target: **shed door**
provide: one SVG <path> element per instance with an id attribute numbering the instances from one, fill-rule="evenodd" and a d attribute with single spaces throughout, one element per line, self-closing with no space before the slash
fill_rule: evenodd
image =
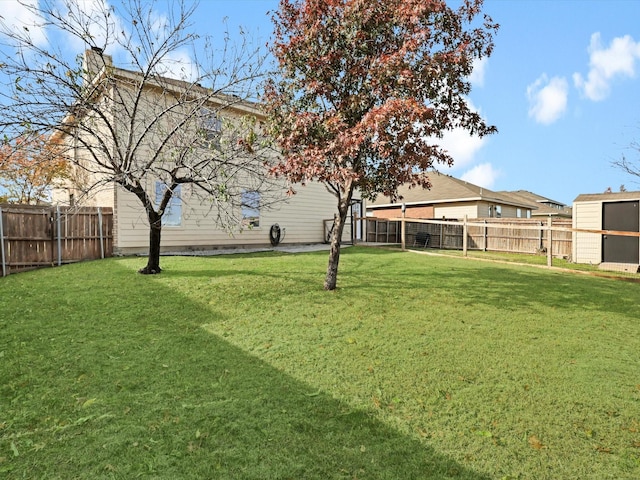
<path id="1" fill-rule="evenodd" d="M 632 201 L 630 202 L 619 202 L 603 203 L 603 230 L 611 230 L 635 232 L 640 232 L 640 224 L 639 201 Z M 603 235 L 603 262 L 626 263 L 640 263 L 640 238 L 636 237 Z"/>

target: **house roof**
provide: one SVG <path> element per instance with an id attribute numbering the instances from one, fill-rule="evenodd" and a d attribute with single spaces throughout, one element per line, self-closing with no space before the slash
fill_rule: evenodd
<path id="1" fill-rule="evenodd" d="M 409 205 L 431 204 L 461 202 L 482 201 L 519 207 L 536 208 L 520 200 L 507 197 L 491 190 L 433 170 L 427 175 L 431 184 L 431 189 L 424 189 L 420 187 L 409 188 L 406 184 L 398 187 L 398 196 L 402 199 L 393 203 L 389 197 L 380 195 L 374 202 L 368 202 L 368 207 L 377 208 L 396 206 L 402 203 Z"/>
<path id="2" fill-rule="evenodd" d="M 636 200 L 640 200 L 640 191 L 634 191 L 630 192 L 614 192 L 610 193 L 588 194 L 582 194 L 577 197 L 573 202 L 604 201 L 613 201 Z"/>
<path id="3" fill-rule="evenodd" d="M 562 206 L 567 206 L 562 202 L 557 201 L 551 199 L 526 190 L 517 190 L 513 191 L 501 191 L 498 193 L 510 195 L 517 196 L 528 201 L 535 203 L 551 203 Z"/>
<path id="4" fill-rule="evenodd" d="M 532 212 L 532 216 L 554 216 L 571 218 L 572 214 L 572 210 L 571 207 L 567 207 L 564 203 L 556 201 L 529 191 L 523 190 L 519 190 L 515 191 L 503 191 L 497 192 L 501 195 L 513 198 L 518 201 L 524 202 L 538 209 Z M 551 203 L 558 206 L 558 207 L 549 206 L 548 203 Z"/>

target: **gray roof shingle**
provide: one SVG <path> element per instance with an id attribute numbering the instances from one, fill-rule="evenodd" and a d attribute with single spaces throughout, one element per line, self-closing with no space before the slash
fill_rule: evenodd
<path id="1" fill-rule="evenodd" d="M 404 203 L 409 205 L 441 203 L 467 201 L 484 201 L 529 208 L 532 206 L 519 200 L 505 196 L 491 190 L 439 172 L 435 171 L 427 174 L 431 185 L 431 189 L 424 189 L 420 187 L 409 188 L 405 184 L 398 189 L 399 200 L 392 203 L 389 197 L 380 195 L 375 201 L 367 203 L 371 207 L 378 207 Z"/>

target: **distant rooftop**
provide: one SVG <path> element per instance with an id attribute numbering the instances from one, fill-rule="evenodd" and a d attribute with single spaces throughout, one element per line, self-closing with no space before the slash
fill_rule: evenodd
<path id="1" fill-rule="evenodd" d="M 554 216 L 571 218 L 572 214 L 572 208 L 567 206 L 563 203 L 551 199 L 526 190 L 517 190 L 515 191 L 505 191 L 497 192 L 502 195 L 510 197 L 529 204 L 533 206 L 538 206 L 537 210 L 532 212 L 532 216 Z"/>
<path id="2" fill-rule="evenodd" d="M 410 188 L 404 185 L 398 189 L 399 200 L 394 203 L 389 197 L 380 195 L 375 201 L 368 204 L 371 208 L 395 205 L 402 203 L 409 205 L 423 204 L 427 203 L 432 204 L 466 201 L 484 201 L 520 207 L 536 208 L 536 206 L 513 197 L 506 196 L 491 190 L 433 170 L 427 175 L 431 184 L 430 190 L 419 187 Z"/>

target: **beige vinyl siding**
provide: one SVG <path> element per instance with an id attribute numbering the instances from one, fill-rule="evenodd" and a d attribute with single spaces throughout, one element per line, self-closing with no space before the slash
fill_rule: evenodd
<path id="1" fill-rule="evenodd" d="M 215 212 L 211 211 L 207 205 L 190 202 L 188 198 L 183 201 L 181 226 L 163 226 L 161 243 L 163 251 L 191 249 L 203 249 L 209 247 L 221 247 L 264 246 L 269 245 L 269 231 L 271 226 L 277 223 L 284 232 L 283 244 L 318 243 L 324 241 L 323 220 L 332 219 L 337 207 L 337 199 L 318 183 L 310 183 L 304 186 L 297 186 L 295 194 L 273 209 L 260 211 L 260 226 L 252 229 L 236 230 L 230 233 L 220 228 L 215 222 Z M 139 199 L 118 187 L 116 212 L 118 224 L 116 248 L 121 252 L 148 251 L 149 224 Z M 350 239 L 350 228 L 348 225 L 343 234 L 343 241 Z M 283 184 L 283 196 L 286 189 Z"/>
<path id="2" fill-rule="evenodd" d="M 572 253 L 574 262 L 579 263 L 585 263 L 600 264 L 602 257 L 601 236 L 597 234 L 578 232 L 574 232 L 572 241 L 573 247 Z M 576 202 L 573 206 L 573 227 L 579 229 L 584 229 L 601 230 L 602 226 L 602 202 Z"/>
<path id="3" fill-rule="evenodd" d="M 477 206 L 478 211 L 477 218 L 488 218 L 491 216 L 490 211 L 491 204 L 484 202 L 480 202 Z"/>
<path id="4" fill-rule="evenodd" d="M 438 219 L 442 218 L 453 219 L 457 219 L 461 220 L 464 219 L 465 215 L 469 218 L 478 218 L 478 206 L 474 203 L 464 203 L 450 203 L 440 206 L 438 204 L 434 205 L 434 218 Z"/>
<path id="5" fill-rule="evenodd" d="M 115 189 L 113 184 L 109 184 L 102 187 L 95 191 L 91 198 L 91 206 L 106 206 L 113 207 L 115 204 Z"/>
<path id="6" fill-rule="evenodd" d="M 316 243 L 324 241 L 323 221 L 333 219 L 337 209 L 337 198 L 328 191 L 322 183 L 310 182 L 303 186 L 295 186 L 296 194 L 287 199 L 285 203 L 270 211 L 266 211 L 261 214 L 261 227 L 265 232 L 258 237 L 259 242 L 268 239 L 269 228 L 276 223 L 286 231 L 283 243 Z M 343 242 L 350 239 L 350 226 L 347 225 L 343 233 Z"/>
<path id="7" fill-rule="evenodd" d="M 517 207 L 515 206 L 502 204 L 497 202 L 494 203 L 490 202 L 478 202 L 478 218 L 497 218 L 494 210 L 492 213 L 491 209 L 496 206 L 499 206 L 501 210 L 500 218 L 517 218 Z M 526 217 L 526 209 L 522 207 L 523 213 Z"/>
<path id="8" fill-rule="evenodd" d="M 53 196 L 54 202 L 66 205 L 70 205 L 70 196 L 74 195 L 74 200 L 78 205 L 94 207 L 115 207 L 115 192 L 113 182 L 100 183 L 100 179 L 110 178 L 113 172 L 109 171 L 100 172 L 90 151 L 83 144 L 97 145 L 96 136 L 102 136 L 104 143 L 108 145 L 112 144 L 108 134 L 98 128 L 101 124 L 97 120 L 93 136 L 77 128 L 75 135 L 82 136 L 66 135 L 64 139 L 66 153 L 71 159 L 71 178 L 65 181 L 65 185 L 55 189 Z M 113 118 L 105 103 L 105 116 L 113 121 Z M 89 118 L 96 118 L 95 112 L 88 112 Z M 97 156 L 103 156 L 97 147 L 95 151 Z M 88 189 L 88 195 L 82 193 Z"/>
<path id="9" fill-rule="evenodd" d="M 162 229 L 161 246 L 162 251 L 174 251 L 215 247 L 265 246 L 270 244 L 269 233 L 270 227 L 277 223 L 284 232 L 282 243 L 287 244 L 318 243 L 325 239 L 323 220 L 332 219 L 337 209 L 337 200 L 322 184 L 310 183 L 305 186 L 295 186 L 296 194 L 271 210 L 261 209 L 259 227 L 229 232 L 216 224 L 216 211 L 211 210 L 208 200 L 199 200 L 195 194 L 191 194 L 191 185 L 181 185 L 182 209 L 180 226 L 165 225 Z M 121 187 L 112 184 L 111 188 L 97 193 L 85 201 L 85 205 L 108 206 L 114 207 L 114 248 L 121 253 L 148 252 L 149 226 L 145 210 L 139 199 Z M 128 86 L 138 81 L 134 74 L 119 70 L 119 89 L 103 95 L 103 108 L 115 126 L 119 144 L 126 145 L 127 129 L 129 125 L 128 112 L 132 110 L 133 92 Z M 171 94 L 160 88 L 147 88 L 137 105 L 141 113 L 141 119 L 158 118 L 174 101 Z M 140 168 L 160 146 L 152 135 L 136 152 L 135 161 L 131 168 Z M 259 110 L 237 105 L 219 112 L 225 121 L 233 122 L 248 114 L 260 114 Z M 162 175 L 157 171 L 145 173 L 143 186 L 151 198 L 155 200 L 155 179 L 152 175 Z M 153 128 L 164 129 L 173 128 L 174 118 L 167 115 Z M 145 127 L 145 121 L 134 123 L 133 128 L 139 135 Z M 92 162 L 88 152 L 78 149 L 77 153 L 88 163 Z M 115 104 L 109 100 L 117 94 L 122 95 L 123 105 Z M 350 226 L 344 230 L 343 241 L 351 238 Z M 171 162 L 168 149 L 164 158 L 158 158 L 159 162 Z M 198 125 L 190 124 L 183 126 L 187 134 Z M 90 185 L 97 177 L 84 179 Z M 172 111 L 180 118 L 180 107 Z M 283 182 L 282 189 L 283 199 L 287 189 Z M 236 215 L 241 218 L 241 212 L 239 207 Z"/>
<path id="10" fill-rule="evenodd" d="M 509 205 L 502 205 L 502 218 L 516 218 L 517 216 L 517 207 Z"/>

